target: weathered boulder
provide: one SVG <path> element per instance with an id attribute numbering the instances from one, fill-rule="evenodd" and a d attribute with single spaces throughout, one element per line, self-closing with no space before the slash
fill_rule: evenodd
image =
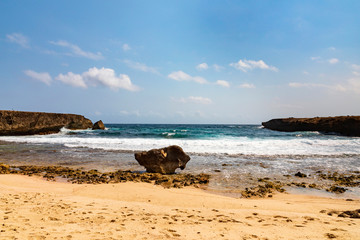
<path id="1" fill-rule="evenodd" d="M 185 153 L 181 147 L 174 145 L 160 149 L 153 149 L 149 151 L 145 152 L 135 153 L 135 158 L 139 164 L 145 167 L 147 172 L 154 173 L 169 174 L 173 174 L 178 167 L 182 170 L 185 168 L 187 163 L 191 158 Z"/>
<path id="2" fill-rule="evenodd" d="M 360 136 L 360 116 L 339 116 L 337 117 L 326 117 L 304 118 L 293 118 L 277 119 L 273 119 L 267 122 L 263 122 L 262 125 L 266 128 L 273 130 L 289 132 L 300 131 L 317 131 L 327 133 L 334 133 L 346 136 Z"/>
<path id="3" fill-rule="evenodd" d="M 71 114 L 47 113 L 39 112 L 32 112 L 14 111 L 0 110 L 0 136 L 21 135 L 47 134 L 59 132 L 61 128 L 65 127 L 71 129 L 83 129 L 92 128 L 93 125 L 91 121 L 83 116 L 79 115 Z"/>
<path id="4" fill-rule="evenodd" d="M 102 120 L 100 120 L 95 123 L 94 124 L 92 128 L 92 130 L 104 130 L 105 128 L 104 124 L 103 124 Z"/>

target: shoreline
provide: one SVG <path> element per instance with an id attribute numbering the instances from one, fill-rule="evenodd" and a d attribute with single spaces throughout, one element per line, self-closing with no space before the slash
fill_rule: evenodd
<path id="1" fill-rule="evenodd" d="M 59 165 L 37 165 L 32 164 L 24 165 L 13 165 L 5 164 L 0 162 L 0 174 L 18 174 L 32 176 L 39 176 L 49 181 L 66 182 L 81 184 L 104 184 L 126 182 L 144 182 L 159 185 L 165 188 L 181 188 L 189 186 L 200 187 L 210 193 L 240 198 L 271 197 L 275 194 L 287 192 L 304 195 L 309 195 L 343 199 L 360 199 L 360 171 L 354 171 L 350 173 L 324 172 L 318 171 L 312 175 L 308 175 L 300 172 L 275 177 L 271 177 L 264 176 L 260 178 L 249 175 L 241 177 L 236 185 L 229 183 L 228 187 L 220 187 L 216 185 L 225 185 L 228 180 L 219 178 L 221 171 L 217 170 L 207 173 L 192 173 L 184 172 L 167 175 L 156 173 L 148 173 L 145 171 L 117 169 L 109 172 L 96 169 L 88 169 L 81 167 L 71 167 Z"/>
<path id="2" fill-rule="evenodd" d="M 359 219 L 337 216 L 343 211 L 360 209 L 360 200 L 347 201 L 342 199 L 336 199 L 290 194 L 277 194 L 270 198 L 242 199 L 228 197 L 209 193 L 192 187 L 167 189 L 162 187 L 146 183 L 135 183 L 131 182 L 111 184 L 73 184 L 45 181 L 41 178 L 10 174 L 1 174 L 0 179 L 0 219 L 4 219 L 0 229 L 0 235 L 10 239 L 15 236 L 20 238 L 81 239 L 199 239 L 324 239 L 336 237 L 336 239 L 359 239 L 360 234 Z"/>

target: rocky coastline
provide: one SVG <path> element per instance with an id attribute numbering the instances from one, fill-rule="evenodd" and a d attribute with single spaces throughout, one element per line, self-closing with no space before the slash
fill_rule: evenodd
<path id="1" fill-rule="evenodd" d="M 101 172 L 95 169 L 86 171 L 80 168 L 73 169 L 73 168 L 52 165 L 48 166 L 22 165 L 11 165 L 0 163 L 0 174 L 14 174 L 32 176 L 38 176 L 49 181 L 57 181 L 61 182 L 66 181 L 73 184 L 106 184 L 130 182 L 143 182 L 161 186 L 165 188 L 181 188 L 189 186 L 206 189 L 211 180 L 211 175 L 202 173 L 200 174 L 167 174 L 140 172 L 125 170 L 119 170 L 111 172 Z M 360 171 L 355 171 L 347 174 L 335 172 L 325 172 L 318 171 L 312 177 L 300 172 L 290 175 L 284 175 L 288 179 L 280 180 L 273 178 L 265 177 L 257 179 L 257 183 L 255 183 L 250 187 L 243 189 L 238 189 L 239 193 L 242 198 L 271 198 L 274 194 L 287 192 L 286 188 L 310 189 L 323 190 L 337 194 L 341 194 L 352 188 L 360 187 Z M 346 201 L 353 201 L 351 198 Z"/>
<path id="2" fill-rule="evenodd" d="M 134 172 L 127 170 L 120 170 L 112 172 L 106 172 L 102 173 L 95 169 L 87 171 L 80 169 L 73 169 L 68 167 L 56 166 L 36 166 L 32 165 L 20 166 L 10 166 L 6 164 L 0 163 L 0 174 L 18 174 L 32 176 L 39 176 L 49 181 L 56 181 L 62 179 L 74 184 L 103 184 L 127 182 L 129 181 L 134 182 L 141 182 L 152 183 L 156 185 L 160 185 L 166 188 L 180 188 L 188 186 L 200 187 L 200 185 L 205 185 L 209 183 L 210 175 L 206 174 L 175 174 L 165 175 L 158 173 L 146 173 Z"/>
<path id="3" fill-rule="evenodd" d="M 360 116 L 339 116 L 335 117 L 326 117 L 304 118 L 291 118 L 273 119 L 269 121 L 261 123 L 266 128 L 272 130 L 288 132 L 303 131 L 317 131 L 328 134 L 330 133 L 335 134 L 346 136 L 360 137 Z"/>
<path id="4" fill-rule="evenodd" d="M 47 113 L 43 112 L 32 112 L 18 111 L 0 110 L 0 136 L 15 136 L 24 135 L 47 134 L 57 133 L 64 127 L 74 130 L 79 129 L 84 129 L 93 128 L 93 123 L 88 119 L 83 116 L 74 114 Z"/>

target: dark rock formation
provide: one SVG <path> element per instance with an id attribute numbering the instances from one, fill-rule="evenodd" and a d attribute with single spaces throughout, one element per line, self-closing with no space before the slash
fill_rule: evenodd
<path id="1" fill-rule="evenodd" d="M 17 135 L 23 135 L 46 134 L 55 133 L 59 132 L 62 127 L 65 127 L 71 129 L 83 129 L 92 128 L 92 122 L 84 117 L 80 115 L 70 114 L 46 113 L 40 112 L 32 112 L 12 111 L 0 110 L 0 135 L 4 136 Z"/>
<path id="2" fill-rule="evenodd" d="M 306 174 L 299 172 L 297 172 L 294 176 L 302 178 L 306 178 L 308 176 Z"/>
<path id="3" fill-rule="evenodd" d="M 49 181 L 55 181 L 58 179 L 67 179 L 68 182 L 79 184 L 90 184 L 113 183 L 127 182 L 127 181 L 152 183 L 156 185 L 160 185 L 166 188 L 180 188 L 190 186 L 198 187 L 209 183 L 210 175 L 201 173 L 196 175 L 188 174 L 182 174 L 164 175 L 157 173 L 142 173 L 119 170 L 115 172 L 108 172 L 102 173 L 95 169 L 88 171 L 81 169 L 73 169 L 68 167 L 56 166 L 34 166 L 30 165 L 26 166 L 11 166 L 0 163 L 0 174 L 19 174 L 31 176 L 41 176 Z"/>
<path id="4" fill-rule="evenodd" d="M 2 163 L 0 163 L 0 174 L 6 174 L 10 173 L 10 166 Z"/>
<path id="5" fill-rule="evenodd" d="M 102 121 L 100 120 L 95 123 L 94 124 L 92 128 L 92 130 L 104 130 L 105 128 L 105 127 Z"/>
<path id="6" fill-rule="evenodd" d="M 360 218 L 360 209 L 355 209 L 357 210 L 344 211 L 340 211 L 332 210 L 327 213 L 327 215 L 331 216 L 336 215 L 338 215 L 338 217 L 349 218 Z M 319 212 L 322 213 L 326 213 L 326 210 L 323 210 Z"/>
<path id="7" fill-rule="evenodd" d="M 159 149 L 153 149 L 149 151 L 145 152 L 135 153 L 135 158 L 139 164 L 145 167 L 147 172 L 154 173 L 169 174 L 173 174 L 178 167 L 182 170 L 186 167 L 186 163 L 190 160 L 190 157 L 183 151 L 181 147 L 174 145 L 165 148 Z"/>
<path id="8" fill-rule="evenodd" d="M 346 136 L 360 136 L 360 116 L 339 116 L 337 117 L 327 117 L 305 118 L 295 118 L 277 119 L 273 119 L 267 122 L 263 122 L 262 125 L 266 128 L 273 130 L 289 132 L 302 131 L 317 131 L 325 133 L 334 133 Z"/>

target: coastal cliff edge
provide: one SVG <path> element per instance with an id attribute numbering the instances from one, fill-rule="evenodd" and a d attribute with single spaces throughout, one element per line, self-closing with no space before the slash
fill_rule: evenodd
<path id="1" fill-rule="evenodd" d="M 325 133 L 333 133 L 342 135 L 347 136 L 355 136 L 360 137 L 360 116 L 338 116 L 336 117 L 326 117 L 304 118 L 293 118 L 273 119 L 269 121 L 261 123 L 266 128 L 272 130 L 288 132 L 303 131 L 317 131 Z"/>
<path id="2" fill-rule="evenodd" d="M 59 132 L 61 128 L 65 127 L 71 129 L 83 129 L 92 128 L 93 126 L 92 122 L 88 119 L 83 116 L 74 114 L 47 113 L 43 112 L 32 112 L 18 111 L 0 110 L 0 136 L 28 135 L 41 134 L 48 134 L 55 133 Z"/>

